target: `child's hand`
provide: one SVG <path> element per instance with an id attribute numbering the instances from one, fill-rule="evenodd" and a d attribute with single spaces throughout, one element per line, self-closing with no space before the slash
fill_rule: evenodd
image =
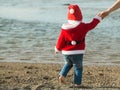
<path id="1" fill-rule="evenodd" d="M 60 52 L 55 46 L 55 52 L 56 54 Z"/>
<path id="2" fill-rule="evenodd" d="M 102 12 L 99 12 L 97 15 L 103 19 L 104 17 L 102 14 Z"/>
<path id="3" fill-rule="evenodd" d="M 60 51 L 55 51 L 55 54 L 58 54 L 59 52 Z"/>

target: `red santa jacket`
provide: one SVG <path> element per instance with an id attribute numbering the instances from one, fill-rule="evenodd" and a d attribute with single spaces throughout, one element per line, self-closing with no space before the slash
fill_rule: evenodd
<path id="1" fill-rule="evenodd" d="M 61 32 L 58 39 L 55 49 L 55 51 L 62 51 L 62 54 L 68 55 L 77 54 L 83 54 L 85 51 L 85 39 L 86 35 L 88 32 L 89 31 L 94 29 L 100 21 L 102 19 L 98 16 L 94 18 L 93 19 L 90 23 L 78 22 L 74 22 L 73 20 L 72 24 L 64 24 L 61 29 Z"/>

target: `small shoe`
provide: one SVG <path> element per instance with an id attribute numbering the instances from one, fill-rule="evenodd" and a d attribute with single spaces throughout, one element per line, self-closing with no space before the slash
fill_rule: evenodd
<path id="1" fill-rule="evenodd" d="M 64 76 L 60 76 L 59 79 L 60 82 L 64 84 L 66 84 L 65 77 Z"/>
<path id="2" fill-rule="evenodd" d="M 75 84 L 75 85 L 70 86 L 70 88 L 82 88 L 84 86 L 80 85 Z"/>

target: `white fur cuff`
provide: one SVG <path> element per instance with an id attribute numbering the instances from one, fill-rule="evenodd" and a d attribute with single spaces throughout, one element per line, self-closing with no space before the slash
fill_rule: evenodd
<path id="1" fill-rule="evenodd" d="M 60 52 L 56 47 L 55 48 L 55 52 Z"/>
<path id="2" fill-rule="evenodd" d="M 100 21 L 103 19 L 99 16 L 97 14 L 94 18 L 98 19 Z"/>

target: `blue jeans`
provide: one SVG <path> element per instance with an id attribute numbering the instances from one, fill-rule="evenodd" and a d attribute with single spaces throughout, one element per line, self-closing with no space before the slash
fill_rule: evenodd
<path id="1" fill-rule="evenodd" d="M 76 54 L 74 55 L 64 55 L 64 59 L 65 63 L 62 69 L 61 70 L 60 75 L 64 76 L 65 78 L 67 75 L 67 74 L 72 67 L 74 67 L 74 84 L 81 84 L 82 82 L 82 78 L 83 64 L 83 54 Z"/>

